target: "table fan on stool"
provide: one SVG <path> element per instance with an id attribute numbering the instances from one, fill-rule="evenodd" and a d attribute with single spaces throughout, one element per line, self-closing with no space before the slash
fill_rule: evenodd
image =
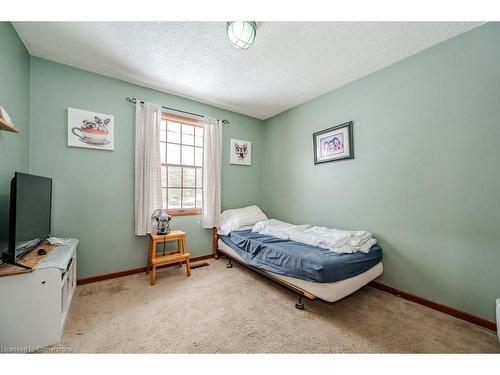
<path id="1" fill-rule="evenodd" d="M 151 217 L 151 220 L 153 227 L 157 229 L 157 234 L 160 235 L 165 235 L 170 233 L 170 222 L 172 218 L 172 216 L 168 214 L 167 210 L 163 209 L 158 209 L 153 212 L 153 213 Z"/>

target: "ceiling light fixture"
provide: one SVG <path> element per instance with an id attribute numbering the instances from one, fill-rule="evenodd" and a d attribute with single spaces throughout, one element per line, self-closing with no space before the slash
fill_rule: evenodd
<path id="1" fill-rule="evenodd" d="M 226 31 L 229 39 L 232 45 L 237 48 L 246 50 L 254 43 L 256 35 L 256 31 L 257 27 L 256 22 L 252 21 L 231 21 L 226 23 Z"/>

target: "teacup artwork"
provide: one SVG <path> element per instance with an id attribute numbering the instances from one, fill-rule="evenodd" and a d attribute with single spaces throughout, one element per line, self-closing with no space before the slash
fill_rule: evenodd
<path id="1" fill-rule="evenodd" d="M 106 119 L 103 121 L 100 117 L 95 116 L 93 121 L 88 119 L 83 121 L 81 127 L 72 127 L 72 133 L 78 137 L 79 137 L 81 141 L 91 144 L 100 145 L 108 144 L 110 142 L 107 138 L 109 134 L 109 131 L 106 126 L 110 123 L 111 119 Z"/>
<path id="2" fill-rule="evenodd" d="M 68 146 L 98 149 L 103 150 L 114 150 L 114 116 L 71 108 L 68 108 Z"/>

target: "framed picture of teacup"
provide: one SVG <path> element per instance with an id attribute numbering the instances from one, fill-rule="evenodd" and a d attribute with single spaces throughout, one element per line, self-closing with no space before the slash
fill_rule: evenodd
<path id="1" fill-rule="evenodd" d="M 92 112 L 73 108 L 68 108 L 68 146 L 114 151 L 114 116 L 105 114 Z"/>

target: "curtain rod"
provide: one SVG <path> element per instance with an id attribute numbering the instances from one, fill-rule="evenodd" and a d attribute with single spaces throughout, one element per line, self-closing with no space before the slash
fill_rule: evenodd
<path id="1" fill-rule="evenodd" d="M 161 107 L 164 109 L 165 109 L 182 113 L 198 117 L 206 117 L 204 116 L 199 114 L 181 110 L 176 109 L 164 106 Z M 137 103 L 137 99 L 136 98 L 132 98 L 126 97 L 125 100 L 130 103 L 135 104 Z M 227 125 L 231 124 L 230 123 L 230 121 L 223 119 L 224 120 L 220 120 L 222 124 Z M 139 102 L 142 104 L 144 104 L 143 100 Z"/>

